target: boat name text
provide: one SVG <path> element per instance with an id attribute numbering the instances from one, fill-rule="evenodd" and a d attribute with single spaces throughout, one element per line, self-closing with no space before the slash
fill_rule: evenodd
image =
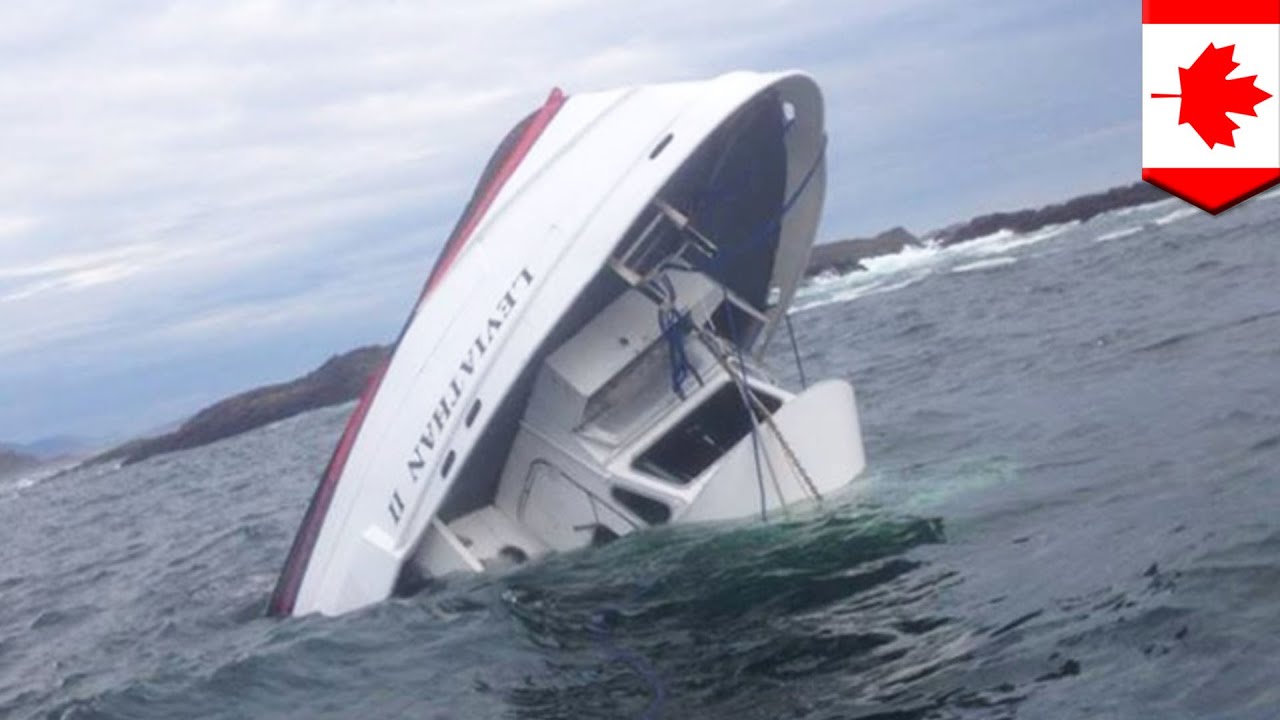
<path id="1" fill-rule="evenodd" d="M 468 346 L 465 355 L 459 362 L 456 372 L 433 406 L 432 412 L 421 432 L 406 463 L 410 482 L 414 487 L 428 475 L 426 471 L 446 435 L 445 429 L 462 399 L 465 391 L 474 380 L 479 366 L 496 339 L 502 332 L 514 310 L 532 284 L 533 276 L 527 268 L 523 268 L 499 300 L 483 327 Z M 394 524 L 399 525 L 407 506 L 397 487 L 393 492 L 387 507 Z M 426 493 L 425 487 L 413 494 Z"/>

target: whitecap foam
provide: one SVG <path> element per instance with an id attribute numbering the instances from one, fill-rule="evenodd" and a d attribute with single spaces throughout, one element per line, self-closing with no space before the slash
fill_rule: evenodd
<path id="1" fill-rule="evenodd" d="M 48 474 L 39 474 L 11 477 L 5 484 L 0 487 L 0 497 L 16 496 L 29 489 L 37 484 L 48 476 Z"/>
<path id="2" fill-rule="evenodd" d="M 1154 202 L 1122 208 L 1105 213 L 1100 217 L 1122 217 L 1149 210 L 1154 210 L 1163 207 L 1170 206 L 1180 201 L 1175 198 L 1169 198 Z"/>
<path id="3" fill-rule="evenodd" d="M 971 240 L 944 246 L 931 242 L 921 246 L 909 246 L 896 253 L 861 260 L 864 269 L 837 276 L 830 275 L 812 279 L 797 293 L 793 306 L 795 312 L 837 303 L 848 302 L 871 295 L 899 290 L 913 285 L 938 272 L 957 267 L 960 272 L 1010 264 L 1016 260 L 1009 252 L 1061 236 L 1080 224 L 1073 222 L 1049 226 L 1027 234 L 1004 230 Z"/>
<path id="4" fill-rule="evenodd" d="M 1106 242 L 1132 236 L 1142 232 L 1143 228 L 1140 226 L 1132 226 L 1115 231 L 1103 234 L 1095 238 L 1095 242 Z"/>
<path id="5" fill-rule="evenodd" d="M 896 283 L 871 283 L 846 289 L 821 298 L 815 298 L 806 302 L 798 300 L 790 312 L 797 313 L 829 305 L 845 303 L 872 295 L 897 291 L 918 283 L 928 277 L 929 273 L 925 273 Z"/>
<path id="6" fill-rule="evenodd" d="M 819 287 L 839 282 L 846 276 L 829 269 L 807 279 L 804 286 L 801 287 L 801 291 L 809 287 Z"/>
<path id="7" fill-rule="evenodd" d="M 1000 254 L 1005 244 L 1022 236 L 1009 230 L 1002 230 L 997 232 L 971 240 L 953 244 L 944 248 L 944 252 L 954 255 L 974 254 L 978 255 L 993 254 Z"/>
<path id="8" fill-rule="evenodd" d="M 1197 215 L 1203 212 L 1199 209 L 1194 207 L 1184 207 L 1154 220 L 1155 224 L 1163 226 L 1171 224 Z"/>
<path id="9" fill-rule="evenodd" d="M 917 282 L 932 273 L 935 265 L 945 251 L 937 246 L 928 245 L 919 247 L 908 247 L 898 253 L 861 260 L 864 269 L 806 284 L 797 294 L 793 306 L 797 311 L 838 302 L 846 302 L 868 295 L 895 290 Z"/>
<path id="10" fill-rule="evenodd" d="M 1009 256 L 1000 256 L 958 265 L 952 268 L 950 272 L 954 274 L 958 274 L 997 268 L 1009 266 L 1018 262 L 1017 258 Z"/>
<path id="11" fill-rule="evenodd" d="M 865 270 L 854 271 L 835 279 L 812 279 L 807 287 L 812 291 L 829 289 L 838 284 L 843 291 L 852 284 L 860 286 L 888 277 L 899 277 L 905 274 L 928 274 L 939 265 L 960 262 L 973 257 L 1004 256 L 1011 250 L 1028 246 L 1059 236 L 1076 227 L 1080 223 L 1073 222 L 1046 227 L 1028 234 L 1021 234 L 1008 230 L 1001 230 L 982 237 L 945 246 L 930 244 L 919 246 L 908 246 L 898 253 L 879 256 L 860 260 Z"/>
<path id="12" fill-rule="evenodd" d="M 935 263 L 946 250 L 935 245 L 908 246 L 898 253 L 863 259 L 862 264 L 867 268 L 866 272 L 874 276 L 885 276 L 924 269 Z"/>
<path id="13" fill-rule="evenodd" d="M 1005 231 L 972 241 L 951 246 L 948 250 L 953 251 L 956 255 L 997 256 L 1005 255 L 1011 251 L 1043 242 L 1061 236 L 1079 225 L 1078 220 L 1072 222 L 1048 226 L 1026 234 L 1021 234 Z"/>
<path id="14" fill-rule="evenodd" d="M 60 473 L 75 466 L 75 462 L 63 461 L 55 464 L 44 465 L 31 469 L 24 474 L 13 476 L 9 487 L 15 493 L 26 490 L 54 477 Z"/>

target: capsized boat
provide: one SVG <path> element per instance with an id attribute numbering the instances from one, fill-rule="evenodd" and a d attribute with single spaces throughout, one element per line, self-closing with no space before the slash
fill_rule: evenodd
<path id="1" fill-rule="evenodd" d="M 793 395 L 775 381 L 760 357 L 780 327 L 806 267 L 826 190 L 822 93 L 803 73 L 737 73 L 706 81 L 653 85 L 569 96 L 557 91 L 503 139 L 441 253 L 385 367 L 369 381 L 310 502 L 270 602 L 271 614 L 345 613 L 452 572 L 478 572 L 611 540 L 651 526 L 764 515 L 822 497 L 853 482 L 865 465 L 853 388 L 841 379 L 818 382 Z"/>

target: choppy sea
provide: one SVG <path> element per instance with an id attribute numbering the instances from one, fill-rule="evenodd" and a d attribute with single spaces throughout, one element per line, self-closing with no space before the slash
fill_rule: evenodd
<path id="1" fill-rule="evenodd" d="M 339 618 L 265 619 L 262 610 L 295 528 L 350 406 L 320 410 L 227 441 L 130 466 L 5 480 L 0 488 L 0 718 L 778 718 L 920 720 L 937 718 L 1232 719 L 1280 717 L 1280 198 L 1273 192 L 1216 219 L 1170 201 L 1025 235 L 1004 233 L 947 249 L 925 248 L 871 261 L 869 271 L 820 281 L 802 291 L 794 318 L 808 377 L 846 376 L 857 386 L 870 466 L 850 493 L 790 519 L 653 531 L 497 575 L 452 579 L 441 589 Z M 779 374 L 795 381 L 788 348 L 777 347 Z"/>

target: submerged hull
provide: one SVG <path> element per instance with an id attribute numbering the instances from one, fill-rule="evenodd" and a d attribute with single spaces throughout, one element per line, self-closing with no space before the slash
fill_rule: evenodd
<path id="1" fill-rule="evenodd" d="M 375 377 L 357 407 L 309 507 L 271 601 L 272 614 L 341 613 L 387 598 L 408 567 L 427 573 L 484 567 L 483 537 L 524 556 L 586 542 L 548 540 L 517 514 L 526 512 L 535 483 L 536 456 L 515 468 L 520 450 L 543 441 L 565 451 L 555 472 L 620 478 L 631 471 L 607 469 L 638 436 L 612 440 L 582 436 L 586 415 L 558 430 L 556 417 L 538 421 L 538 408 L 568 407 L 580 389 L 584 408 L 618 380 L 591 375 L 592 362 L 553 373 L 557 348 L 572 342 L 601 353 L 584 334 L 605 303 L 625 304 L 632 293 L 608 270 L 620 243 L 635 236 L 660 193 L 693 199 L 686 177 L 694 164 L 726 175 L 730 153 L 727 126 L 782 125 L 768 180 L 743 190 L 769 199 L 726 213 L 738 218 L 757 205 L 778 205 L 766 253 L 739 252 L 739 265 L 713 273 L 721 290 L 757 318 L 750 338 L 735 338 L 739 352 L 762 349 L 785 311 L 806 261 L 821 210 L 824 173 L 821 97 L 812 81 L 802 75 L 737 73 L 705 82 L 642 87 L 566 98 L 557 93 L 508 137 L 440 258 L 386 368 Z M 825 474 L 827 490 L 851 481 L 864 462 L 851 391 L 827 389 L 820 404 L 825 410 L 851 449 Z M 703 519 L 741 515 L 742 503 L 696 499 L 716 470 L 710 469 L 667 502 L 668 514 Z M 657 340 L 649 314 L 634 336 L 635 345 L 618 356 L 619 375 Z M 633 508 L 617 508 L 620 520 L 598 526 L 609 532 L 648 525 Z M 776 421 L 806 435 L 804 417 L 784 406 Z M 720 466 L 740 467 L 741 439 Z M 804 451 L 815 459 L 838 435 Z M 778 111 L 754 112 L 749 123 L 743 110 L 767 104 Z M 704 351 L 702 376 L 719 372 Z M 686 201 L 712 215 L 721 204 Z M 674 405 L 654 415 L 676 423 Z M 518 476 L 524 495 L 507 501 Z M 776 505 L 788 502 L 785 490 L 779 490 Z"/>

